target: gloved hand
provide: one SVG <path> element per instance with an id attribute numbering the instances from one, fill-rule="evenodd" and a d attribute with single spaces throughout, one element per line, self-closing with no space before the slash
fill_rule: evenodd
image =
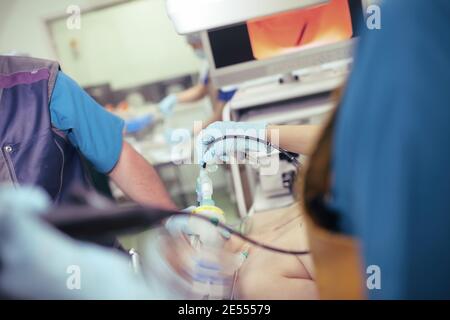
<path id="1" fill-rule="evenodd" d="M 200 246 L 193 246 L 186 236 L 196 235 L 192 228 L 192 223 L 208 228 L 213 232 L 220 232 L 212 223 L 187 216 L 174 216 L 165 222 L 165 228 L 169 233 L 161 233 L 154 241 L 149 241 L 143 257 L 145 264 L 148 268 L 144 269 L 144 273 L 160 280 L 156 282 L 148 282 L 153 290 L 165 296 L 166 299 L 230 299 L 232 278 L 238 266 L 239 260 L 235 253 L 221 247 L 209 246 L 200 239 Z M 197 208 L 190 207 L 182 211 L 189 213 Z"/>
<path id="2" fill-rule="evenodd" d="M 215 226 L 210 222 L 191 217 L 187 215 L 185 216 L 174 216 L 168 219 L 167 220 L 164 225 L 166 229 L 171 235 L 176 237 L 183 236 L 199 235 L 195 231 L 202 228 L 208 230 L 210 230 L 210 234 L 217 233 L 218 236 L 222 237 L 224 241 L 230 238 L 230 233 Z M 191 214 L 199 207 L 191 206 L 181 211 Z M 207 214 L 203 214 L 204 216 L 208 216 Z M 201 212 L 196 214 L 202 214 Z M 205 239 L 201 240 L 204 241 Z"/>
<path id="3" fill-rule="evenodd" d="M 166 299 L 186 300 L 201 299 L 229 299 L 231 291 L 229 287 L 232 283 L 232 278 L 237 268 L 239 260 L 235 254 L 225 249 L 213 248 L 202 246 L 198 248 L 193 248 L 190 243 L 179 237 L 162 232 L 155 237 L 151 241 L 147 241 L 147 246 L 142 257 L 145 267 L 142 272 L 147 276 L 159 281 L 147 281 L 153 292 L 157 292 Z"/>
<path id="4" fill-rule="evenodd" d="M 191 234 L 191 231 L 188 226 L 190 217 L 188 216 L 173 216 L 166 220 L 166 221 L 164 225 L 167 230 L 171 234 L 175 236 L 180 235 L 180 233 L 187 235 Z M 190 206 L 182 211 L 188 214 L 191 214 L 198 207 L 194 206 Z"/>
<path id="5" fill-rule="evenodd" d="M 159 104 L 159 108 L 161 112 L 162 112 L 164 116 L 167 116 L 171 114 L 178 101 L 177 100 L 177 96 L 173 94 L 171 94 L 162 100 Z"/>
<path id="6" fill-rule="evenodd" d="M 39 190 L 30 188 L 15 189 L 3 186 L 0 190 L 0 254 L 0 293 L 8 297 L 32 299 L 151 299 L 158 298 L 157 292 L 150 292 L 143 278 L 132 271 L 129 260 L 119 253 L 93 245 L 74 241 L 37 219 L 35 216 L 49 208 L 50 202 L 46 195 Z"/>
<path id="7" fill-rule="evenodd" d="M 210 164 L 216 163 L 222 161 L 226 162 L 230 161 L 229 156 L 239 153 L 245 154 L 251 152 L 266 152 L 266 145 L 263 143 L 259 143 L 253 140 L 239 139 L 228 139 L 220 141 L 214 143 L 215 140 L 226 136 L 232 136 L 236 135 L 262 139 L 264 142 L 266 139 L 266 133 L 267 123 L 263 122 L 215 122 L 201 132 L 197 139 L 196 148 L 198 163 L 201 165 L 205 163 Z"/>
<path id="8" fill-rule="evenodd" d="M 150 126 L 153 122 L 153 115 L 146 115 L 144 116 L 138 117 L 125 121 L 125 125 L 126 131 L 127 134 L 131 134 L 136 133 Z"/>

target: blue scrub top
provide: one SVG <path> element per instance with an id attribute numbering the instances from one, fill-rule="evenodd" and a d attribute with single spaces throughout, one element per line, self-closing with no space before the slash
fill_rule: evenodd
<path id="1" fill-rule="evenodd" d="M 65 132 L 71 142 L 94 166 L 100 173 L 109 173 L 114 167 L 119 159 L 122 148 L 123 138 L 124 121 L 107 111 L 85 92 L 77 83 L 62 72 L 59 72 L 50 103 L 51 119 L 53 126 Z"/>
<path id="2" fill-rule="evenodd" d="M 376 265 L 381 268 L 381 290 L 368 290 L 369 298 L 384 299 L 450 298 L 450 32 L 450 0 L 395 0 L 386 2 L 382 10 L 382 30 L 364 30 L 357 50 L 354 68 L 338 115 L 333 154 L 334 181 L 332 189 L 333 205 L 342 217 L 342 229 L 345 233 L 361 237 L 365 266 Z"/>

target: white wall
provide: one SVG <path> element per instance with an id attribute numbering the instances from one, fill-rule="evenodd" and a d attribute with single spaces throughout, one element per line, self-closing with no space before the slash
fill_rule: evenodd
<path id="1" fill-rule="evenodd" d="M 56 54 L 52 47 L 48 31 L 45 24 L 45 19 L 65 14 L 67 6 L 74 4 L 85 9 L 109 3 L 119 2 L 121 0 L 0 0 L 0 53 L 6 53 L 12 51 L 29 54 L 35 57 L 53 59 L 57 59 Z"/>
<path id="2" fill-rule="evenodd" d="M 157 82 L 163 80 L 197 72 L 199 62 L 184 38 L 176 33 L 166 11 L 165 0 L 138 0 L 88 13 L 82 16 L 80 30 L 69 30 L 66 25 L 66 19 L 62 19 L 52 24 L 51 29 L 55 39 L 57 52 L 64 70 L 84 85 L 93 85 L 108 82 L 115 88 L 129 87 L 133 85 Z"/>
<path id="3" fill-rule="evenodd" d="M 51 24 L 51 30 L 56 40 L 53 44 L 45 21 L 50 18 L 65 16 L 68 5 L 79 5 L 83 11 L 106 4 L 124 2 L 120 0 L 0 0 L 0 53 L 7 53 L 12 51 L 37 57 L 59 60 L 64 70 L 82 85 L 87 86 L 110 82 L 114 88 L 122 88 L 161 80 L 176 76 L 194 73 L 198 70 L 198 61 L 182 37 L 176 34 L 165 11 L 164 0 L 142 0 L 132 1 L 82 15 L 81 30 L 69 30 L 66 26 L 66 18 Z M 71 47 L 73 40 L 78 44 L 79 55 L 75 56 Z"/>

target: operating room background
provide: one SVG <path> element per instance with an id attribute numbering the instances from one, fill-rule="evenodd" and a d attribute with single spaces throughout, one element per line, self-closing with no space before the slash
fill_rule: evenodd
<path id="1" fill-rule="evenodd" d="M 59 60 L 63 70 L 73 78 L 102 104 L 120 105 L 125 103 L 129 111 L 125 116 L 150 112 L 156 112 L 156 104 L 167 94 L 183 90 L 197 81 L 200 62 L 183 37 L 176 34 L 165 10 L 164 0 L 39 0 L 35 1 L 21 0 L 12 1 L 0 0 L 0 53 L 26 55 L 42 58 Z M 151 141 L 156 136 L 160 137 L 163 129 L 159 126 L 138 137 L 127 137 L 147 159 L 153 162 L 175 201 L 180 207 L 194 205 L 196 201 L 195 182 L 198 172 L 197 165 L 175 165 L 167 162 L 167 157 L 161 154 L 168 151 L 162 145 Z M 210 102 L 206 99 L 200 102 L 177 108 L 170 125 L 190 129 L 194 121 L 204 120 L 211 111 Z M 237 210 L 231 194 L 229 179 L 225 170 L 221 169 L 213 175 L 216 202 L 226 213 L 230 221 L 237 219 Z M 69 29 L 66 24 L 69 15 L 66 11 L 70 5 L 78 5 L 82 11 L 80 29 Z M 124 239 L 125 247 L 137 247 L 138 237 Z"/>

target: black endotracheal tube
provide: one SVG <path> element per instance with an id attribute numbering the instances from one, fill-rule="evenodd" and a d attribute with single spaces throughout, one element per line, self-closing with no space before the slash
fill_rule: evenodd
<path id="1" fill-rule="evenodd" d="M 287 250 L 267 245 L 252 239 L 233 229 L 220 222 L 215 221 L 211 221 L 211 219 L 210 218 L 199 215 L 190 215 L 193 217 L 201 219 L 206 220 L 223 229 L 247 242 L 252 244 L 263 249 L 275 252 L 282 254 L 294 255 L 298 256 L 299 255 L 306 255 L 310 253 L 310 251 L 303 251 Z"/>

